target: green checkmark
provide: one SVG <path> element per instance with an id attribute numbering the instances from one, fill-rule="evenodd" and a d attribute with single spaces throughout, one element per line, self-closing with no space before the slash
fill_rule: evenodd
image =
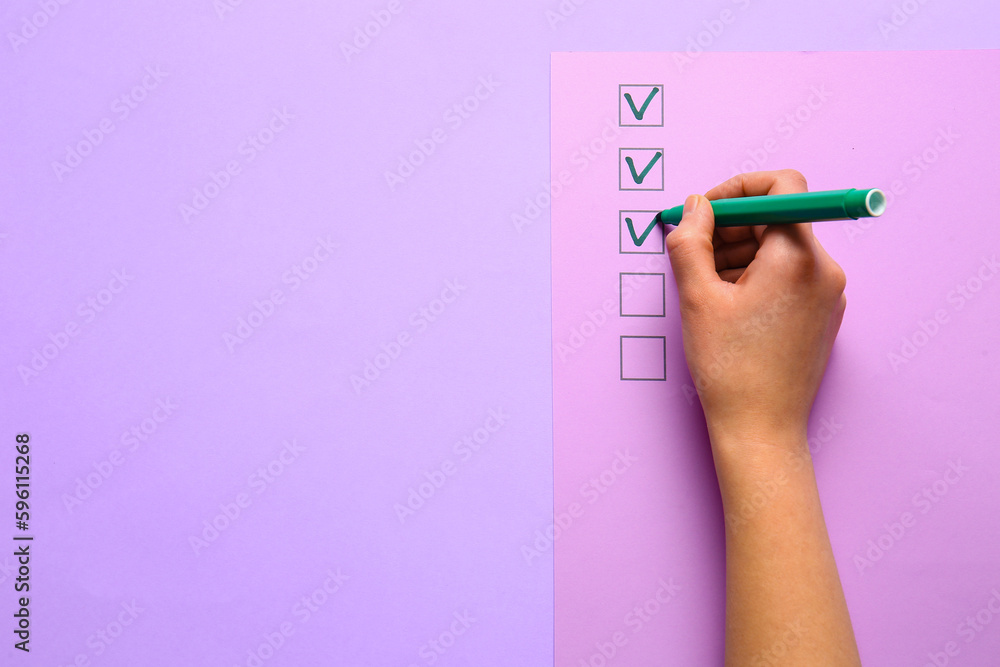
<path id="1" fill-rule="evenodd" d="M 636 235 L 632 220 L 630 217 L 626 217 L 625 220 L 631 237 L 637 247 L 642 245 L 650 233 L 657 224 L 658 218 L 656 217 L 651 221 L 643 233 L 639 236 Z"/>
<path id="2" fill-rule="evenodd" d="M 659 159 L 662 157 L 662 153 L 658 151 L 653 158 L 641 172 L 637 173 L 632 158 L 629 156 L 625 158 L 627 164 L 631 173 L 633 180 L 637 184 L 641 184 L 646 176 Z"/>
<path id="3" fill-rule="evenodd" d="M 642 120 L 645 112 L 652 100 L 659 91 L 659 87 L 654 87 L 645 100 L 641 107 L 637 109 L 634 103 L 633 99 L 629 93 L 625 93 L 624 96 L 635 118 L 640 121 Z"/>

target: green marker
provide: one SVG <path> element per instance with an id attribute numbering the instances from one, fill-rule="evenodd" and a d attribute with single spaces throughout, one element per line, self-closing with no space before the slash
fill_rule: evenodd
<path id="1" fill-rule="evenodd" d="M 802 223 L 835 220 L 856 219 L 862 217 L 878 217 L 884 212 L 886 205 L 885 194 L 879 189 L 856 190 L 852 189 L 787 194 L 741 197 L 714 200 L 710 202 L 714 211 L 716 227 Z M 656 221 L 676 225 L 681 221 L 683 208 L 683 204 L 657 213 Z"/>

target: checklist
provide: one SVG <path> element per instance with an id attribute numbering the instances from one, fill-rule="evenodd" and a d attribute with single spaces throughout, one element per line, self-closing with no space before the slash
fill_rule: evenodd
<path id="1" fill-rule="evenodd" d="M 661 333 L 666 313 L 666 273 L 662 271 L 619 271 L 619 318 L 624 323 L 629 318 L 645 318 L 653 321 L 639 334 L 634 326 L 621 326 L 619 337 L 620 381 L 666 381 L 666 339 Z M 629 138 L 648 139 L 655 144 L 663 135 L 651 128 L 663 128 L 663 84 L 649 85 L 620 84 L 618 88 L 619 128 L 631 128 Z M 631 203 L 630 192 L 663 192 L 665 187 L 665 150 L 661 147 L 620 147 L 618 153 L 618 201 Z M 618 231 L 619 255 L 665 255 L 663 228 L 655 217 L 660 209 L 644 210 L 619 210 Z"/>

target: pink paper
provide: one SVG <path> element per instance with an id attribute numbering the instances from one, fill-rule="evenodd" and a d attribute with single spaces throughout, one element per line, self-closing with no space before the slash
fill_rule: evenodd
<path id="1" fill-rule="evenodd" d="M 970 638 L 962 620 L 981 611 L 1000 582 L 997 478 L 998 317 L 1000 301 L 995 160 L 1000 144 L 996 127 L 998 52 L 774 53 L 557 53 L 552 55 L 552 250 L 555 486 L 554 510 L 556 665 L 722 665 L 724 608 L 724 539 L 721 504 L 702 414 L 683 355 L 676 291 L 659 226 L 638 246 L 628 234 L 625 217 L 641 235 L 655 211 L 672 207 L 742 171 L 794 168 L 806 175 L 811 190 L 882 187 L 890 198 L 887 212 L 875 221 L 816 223 L 816 235 L 848 274 L 848 310 L 810 423 L 810 439 L 828 526 L 865 664 L 923 664 L 952 646 L 967 664 L 986 664 L 999 647 L 1000 618 Z"/>

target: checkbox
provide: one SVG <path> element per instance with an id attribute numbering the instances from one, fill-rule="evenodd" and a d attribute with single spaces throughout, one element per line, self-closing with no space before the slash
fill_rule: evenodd
<path id="1" fill-rule="evenodd" d="M 663 84 L 620 84 L 619 89 L 619 126 L 624 127 L 663 127 L 664 110 L 663 93 Z"/>
<path id="2" fill-rule="evenodd" d="M 664 161 L 662 148 L 620 148 L 619 153 L 619 172 L 620 190 L 643 190 L 662 191 L 664 187 Z"/>
<path id="3" fill-rule="evenodd" d="M 620 317 L 665 317 L 665 273 L 631 273 L 620 273 Z"/>
<path id="4" fill-rule="evenodd" d="M 665 250 L 664 241 L 663 226 L 653 220 L 660 211 L 644 210 L 623 210 L 619 212 L 620 242 L 620 254 L 664 254 Z"/>
<path id="5" fill-rule="evenodd" d="M 666 381 L 666 340 L 664 336 L 620 336 L 621 380 L 658 381 Z"/>

